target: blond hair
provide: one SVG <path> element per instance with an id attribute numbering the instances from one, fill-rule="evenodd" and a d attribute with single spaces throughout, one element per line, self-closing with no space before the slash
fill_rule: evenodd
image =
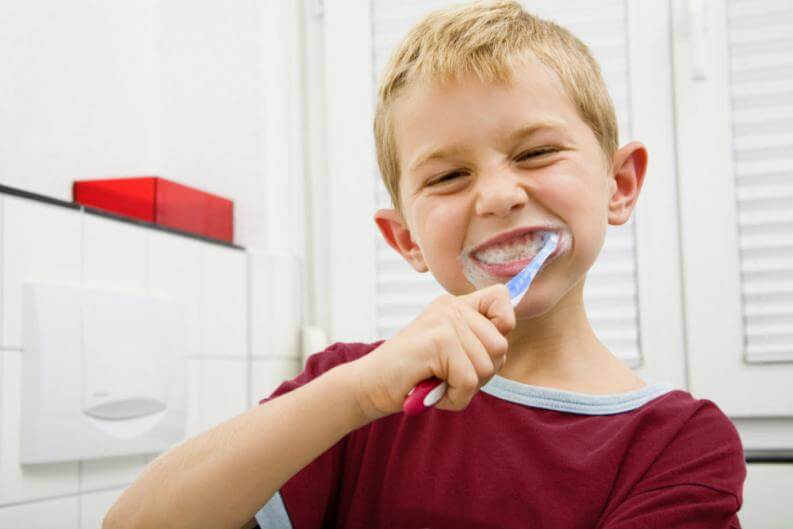
<path id="1" fill-rule="evenodd" d="M 530 52 L 558 75 L 583 120 L 592 130 L 608 161 L 618 146 L 618 133 L 614 108 L 596 61 L 583 43 L 563 27 L 530 14 L 514 1 L 472 3 L 432 12 L 412 28 L 395 50 L 381 78 L 374 121 L 374 129 L 378 162 L 382 179 L 391 197 L 393 206 L 401 212 L 399 185 L 400 170 L 393 132 L 391 108 L 396 97 L 407 87 L 419 80 L 451 81 L 473 74 L 485 82 L 509 82 L 516 61 Z"/>

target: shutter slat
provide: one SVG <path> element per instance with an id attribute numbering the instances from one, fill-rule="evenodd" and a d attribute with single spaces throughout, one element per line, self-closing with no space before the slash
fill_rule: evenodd
<path id="1" fill-rule="evenodd" d="M 780 257 L 782 258 L 748 259 L 750 258 L 743 259 L 743 271 L 749 273 L 781 271 L 790 271 L 793 275 L 793 257 Z"/>
<path id="2" fill-rule="evenodd" d="M 772 130 L 768 130 L 763 133 L 736 135 L 734 145 L 736 149 L 745 150 L 754 150 L 759 148 L 778 147 L 783 147 L 789 150 L 793 145 L 793 131 L 789 131 L 789 123 L 780 120 Z"/>
<path id="3" fill-rule="evenodd" d="M 782 157 L 778 159 L 771 158 L 749 159 L 741 159 L 736 152 L 736 162 L 735 166 L 736 176 L 740 177 L 753 175 L 774 173 L 778 171 L 783 171 L 788 172 L 793 171 L 793 156 L 786 157 Z"/>
<path id="4" fill-rule="evenodd" d="M 746 335 L 751 339 L 755 339 L 755 343 L 760 343 L 764 337 L 774 337 L 775 340 L 782 339 L 793 336 L 792 328 L 793 330 L 793 313 L 788 313 L 789 321 L 780 323 L 765 323 L 767 324 L 757 323 L 746 326 Z"/>
<path id="5" fill-rule="evenodd" d="M 767 0 L 760 2 L 756 0 L 732 0 L 729 5 L 728 16 L 730 24 L 740 24 L 742 20 L 753 16 L 764 15 L 778 16 L 783 15 L 789 12 L 791 7 L 790 0 Z"/>
<path id="6" fill-rule="evenodd" d="M 757 53 L 753 53 L 752 50 L 734 50 L 735 57 L 733 62 L 734 74 L 730 82 L 734 83 L 751 82 L 753 79 L 772 77 L 781 73 L 786 77 L 790 77 L 793 64 L 793 59 L 777 49 L 770 49 Z M 783 68 L 787 72 L 780 72 Z M 743 55 L 739 51 L 744 51 Z"/>
<path id="7" fill-rule="evenodd" d="M 745 281 L 743 286 L 745 294 L 749 295 L 754 299 L 761 299 L 766 296 L 772 297 L 781 296 L 789 297 L 790 300 L 793 301 L 793 273 L 787 281 L 764 282 L 760 281 Z M 749 304 L 747 304 L 747 313 L 751 310 Z"/>
<path id="8" fill-rule="evenodd" d="M 765 331 L 754 334 L 750 334 L 747 332 L 747 338 L 749 339 L 749 343 L 760 346 L 765 345 L 777 345 L 793 349 L 793 332 L 790 331 L 790 325 L 786 325 L 786 331 L 781 328 L 774 328 L 770 326 L 765 326 Z M 747 326 L 747 330 L 751 328 L 750 326 Z"/>
<path id="9" fill-rule="evenodd" d="M 742 128 L 745 125 L 773 123 L 773 122 L 793 119 L 793 100 L 790 105 L 775 105 L 770 107 L 752 108 L 740 110 L 736 110 L 733 114 L 733 123 L 736 127 L 735 132 L 740 134 L 746 129 Z"/>
<path id="10" fill-rule="evenodd" d="M 789 344 L 760 344 L 752 342 L 747 344 L 746 351 L 747 356 L 751 358 L 762 359 L 768 361 L 788 361 L 791 356 L 793 356 L 793 347 Z"/>
<path id="11" fill-rule="evenodd" d="M 752 83 L 746 83 L 732 86 L 732 96 L 736 99 L 752 99 L 760 97 L 779 95 L 787 95 L 791 93 L 791 88 L 789 79 L 783 79 L 776 78 L 774 79 L 759 79 Z"/>
<path id="12" fill-rule="evenodd" d="M 740 238 L 742 250 L 765 250 L 788 249 L 793 250 L 793 231 L 782 234 L 765 234 L 754 236 L 744 236 Z"/>
<path id="13" fill-rule="evenodd" d="M 736 191 L 737 200 L 747 202 L 760 200 L 793 198 L 793 182 L 787 185 L 757 185 L 745 184 L 739 187 Z"/>
<path id="14" fill-rule="evenodd" d="M 781 321 L 786 325 L 788 329 L 793 328 L 793 310 L 791 310 L 791 304 L 793 301 L 793 296 L 790 292 L 775 296 L 781 300 L 774 302 L 761 302 L 764 296 L 760 295 L 752 295 L 752 302 L 747 302 L 745 312 L 745 316 L 751 316 L 751 324 L 747 325 L 747 329 L 756 324 L 772 322 L 777 323 Z"/>
<path id="15" fill-rule="evenodd" d="M 793 13 L 783 9 L 769 12 L 757 11 L 738 18 L 731 18 L 732 27 L 736 30 L 758 31 L 766 28 L 793 27 Z"/>

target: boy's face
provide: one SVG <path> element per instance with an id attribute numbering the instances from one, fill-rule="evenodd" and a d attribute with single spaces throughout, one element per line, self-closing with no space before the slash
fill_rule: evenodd
<path id="1" fill-rule="evenodd" d="M 404 218 L 392 209 L 379 210 L 374 217 L 388 243 L 403 255 L 418 272 L 430 271 L 447 291 L 458 296 L 497 282 L 505 283 L 538 252 L 537 229 L 555 230 L 560 234 L 560 244 L 516 310 L 518 320 L 543 314 L 576 286 L 583 289 L 583 278 L 602 248 L 607 225 L 627 222 L 641 187 L 647 153 L 638 142 L 624 146 L 607 163 L 591 128 L 582 120 L 555 73 L 532 56 L 515 69 L 511 83 L 484 83 L 472 76 L 456 83 L 411 85 L 395 102 L 392 113 L 400 169 L 400 187 Z M 474 251 L 494 237 L 523 227 L 532 230 L 486 251 Z"/>

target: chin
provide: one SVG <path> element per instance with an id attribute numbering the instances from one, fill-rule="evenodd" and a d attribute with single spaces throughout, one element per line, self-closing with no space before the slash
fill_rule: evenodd
<path id="1" fill-rule="evenodd" d="M 568 289 L 563 291 L 559 291 L 559 284 L 552 282 L 541 284 L 533 284 L 523 298 L 515 308 L 516 320 L 528 320 L 547 315 L 563 305 L 569 305 L 568 295 L 570 295 L 574 285 L 570 285 Z M 554 284 L 557 288 L 552 288 Z"/>
<path id="2" fill-rule="evenodd" d="M 555 303 L 551 303 L 544 299 L 534 296 L 530 297 L 528 292 L 515 308 L 516 321 L 529 320 L 542 316 L 551 311 L 551 310 L 555 305 Z"/>

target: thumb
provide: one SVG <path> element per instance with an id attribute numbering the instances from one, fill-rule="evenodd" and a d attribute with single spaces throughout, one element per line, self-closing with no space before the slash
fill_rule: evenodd
<path id="1" fill-rule="evenodd" d="M 506 285 L 499 283 L 475 291 L 459 297 L 467 304 L 486 317 L 493 323 L 502 335 L 509 333 L 516 326 L 516 318 L 509 291 Z"/>

